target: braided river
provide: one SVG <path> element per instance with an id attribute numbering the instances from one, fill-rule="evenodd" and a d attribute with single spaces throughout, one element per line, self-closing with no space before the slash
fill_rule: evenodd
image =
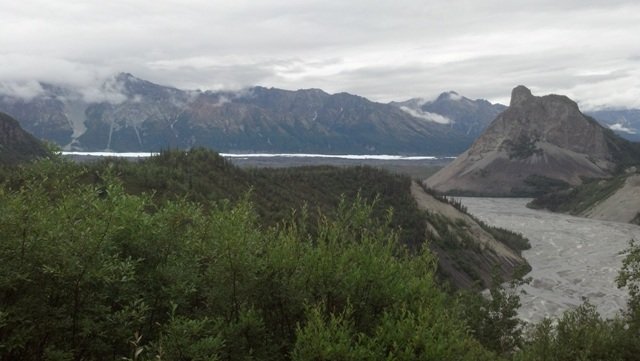
<path id="1" fill-rule="evenodd" d="M 603 317 L 611 318 L 625 308 L 627 290 L 617 288 L 615 280 L 624 257 L 620 252 L 627 248 L 630 238 L 640 240 L 640 226 L 623 223 L 603 221 L 577 217 L 526 208 L 526 203 L 531 199 L 515 198 L 475 198 L 464 197 L 459 198 L 472 214 L 489 224 L 521 233 L 530 240 L 532 248 L 522 253 L 532 267 L 532 271 L 528 274 L 532 279 L 531 284 L 523 286 L 522 305 L 519 314 L 522 319 L 535 322 L 546 316 L 551 317 L 560 316 L 563 311 L 576 307 L 586 300 L 595 305 Z"/>

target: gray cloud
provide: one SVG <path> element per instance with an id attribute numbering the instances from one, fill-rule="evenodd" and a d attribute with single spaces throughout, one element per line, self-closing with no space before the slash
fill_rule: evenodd
<path id="1" fill-rule="evenodd" d="M 517 84 L 529 85 L 536 94 L 562 93 L 578 99 L 582 107 L 640 107 L 640 76 L 637 66 L 640 44 L 636 38 L 640 31 L 640 3 L 632 0 L 530 0 L 507 2 L 495 0 L 467 1 L 456 0 L 446 1 L 286 0 L 228 0 L 154 1 L 150 0 L 61 2 L 34 0 L 21 2 L 1 0 L 3 10 L 0 14 L 0 92 L 28 96 L 38 93 L 37 81 L 74 86 L 86 97 L 105 97 L 117 102 L 117 89 L 100 89 L 96 87 L 117 72 L 124 71 L 161 84 L 191 89 L 240 89 L 254 84 L 292 89 L 316 87 L 332 92 L 348 91 L 380 101 L 401 100 L 413 97 L 434 97 L 442 91 L 455 90 L 468 97 L 507 102 L 510 91 Z"/>

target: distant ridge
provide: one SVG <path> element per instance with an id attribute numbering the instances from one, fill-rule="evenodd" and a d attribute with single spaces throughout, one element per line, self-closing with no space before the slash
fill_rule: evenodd
<path id="1" fill-rule="evenodd" d="M 14 116 L 24 128 L 38 137 L 55 142 L 66 150 L 134 152 L 155 151 L 171 148 L 186 149 L 201 146 L 225 152 L 361 154 L 457 155 L 471 144 L 473 137 L 447 125 L 414 116 L 392 105 L 374 102 L 362 97 L 346 93 L 329 94 L 319 89 L 305 89 L 293 91 L 272 88 L 254 87 L 237 92 L 188 91 L 159 85 L 122 73 L 106 82 L 97 92 L 103 92 L 90 101 L 77 90 L 42 84 L 43 93 L 31 99 L 21 99 L 5 95 L 0 97 L 0 109 Z"/>
<path id="2" fill-rule="evenodd" d="M 506 109 L 507 107 L 501 104 L 493 104 L 486 100 L 482 99 L 472 100 L 453 91 L 441 93 L 435 100 L 426 100 L 418 98 L 414 98 L 403 102 L 392 102 L 391 104 L 415 116 L 422 117 L 436 122 L 440 122 L 461 133 L 476 139 L 497 115 Z"/>

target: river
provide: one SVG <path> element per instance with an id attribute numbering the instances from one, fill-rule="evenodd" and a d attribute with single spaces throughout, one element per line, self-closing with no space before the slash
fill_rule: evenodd
<path id="1" fill-rule="evenodd" d="M 626 290 L 617 289 L 615 281 L 623 257 L 619 252 L 626 248 L 630 239 L 634 238 L 640 240 L 640 226 L 582 218 L 525 208 L 529 199 L 497 198 L 462 198 L 461 200 L 470 213 L 489 224 L 521 233 L 529 239 L 532 246 L 530 250 L 524 251 L 523 255 L 533 267 L 529 275 L 533 281 L 522 289 L 527 293 L 521 296 L 522 306 L 519 312 L 521 318 L 527 321 L 538 321 L 546 316 L 559 316 L 563 311 L 580 305 L 585 298 L 595 305 L 603 317 L 612 317 L 626 305 Z"/>

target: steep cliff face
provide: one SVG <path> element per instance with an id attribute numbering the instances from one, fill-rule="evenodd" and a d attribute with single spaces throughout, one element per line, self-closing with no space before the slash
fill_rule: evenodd
<path id="1" fill-rule="evenodd" d="M 12 165 L 27 160 L 46 156 L 48 153 L 42 143 L 21 128 L 17 121 L 6 114 L 0 112 L 0 165 Z"/>
<path id="2" fill-rule="evenodd" d="M 562 95 L 533 96 L 525 86 L 517 86 L 513 91 L 509 108 L 499 115 L 469 149 L 448 166 L 427 180 L 427 185 L 439 191 L 502 196 L 531 194 L 535 187 L 532 183 L 532 177 L 563 182 L 573 185 L 580 184 L 583 178 L 601 178 L 609 176 L 619 164 L 634 156 L 631 145 L 580 112 L 576 103 Z"/>

